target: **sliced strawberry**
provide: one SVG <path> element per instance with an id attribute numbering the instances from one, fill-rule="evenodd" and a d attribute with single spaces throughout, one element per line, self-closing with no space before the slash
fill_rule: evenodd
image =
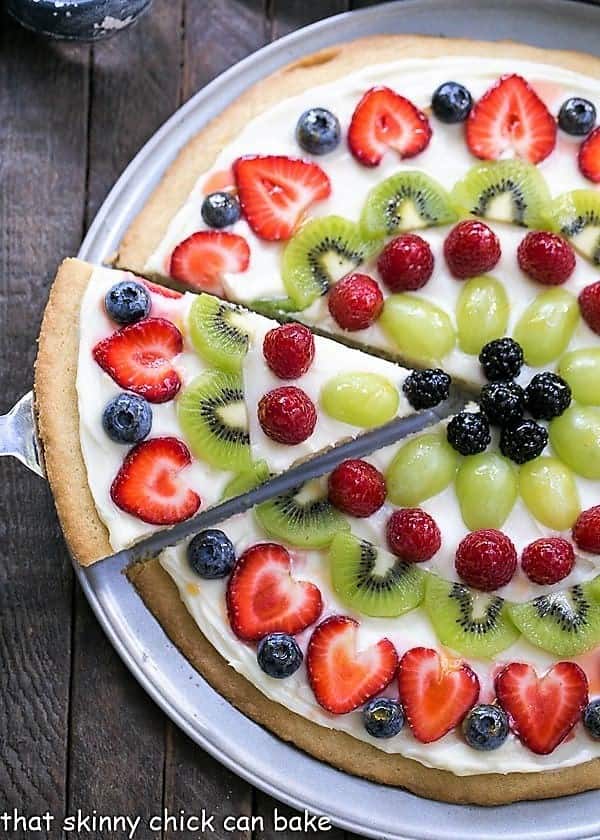
<path id="1" fill-rule="evenodd" d="M 249 267 L 250 251 L 246 240 L 242 237 L 232 233 L 212 230 L 196 232 L 178 244 L 171 255 L 169 273 L 172 278 L 193 288 L 222 296 L 223 292 L 222 278 L 224 273 L 241 273 Z"/>
<path id="2" fill-rule="evenodd" d="M 365 93 L 354 111 L 348 133 L 348 144 L 353 155 L 361 164 L 371 167 L 378 165 L 388 147 L 398 152 L 401 158 L 411 158 L 423 151 L 429 143 L 432 133 L 428 118 L 412 102 L 387 87 L 380 86 L 372 88 Z"/>
<path id="3" fill-rule="evenodd" d="M 151 293 L 156 294 L 169 299 L 177 299 L 183 297 L 182 293 L 170 288 L 157 284 L 145 279 L 139 278 L 141 281 Z"/>
<path id="4" fill-rule="evenodd" d="M 291 575 L 291 558 L 286 549 L 275 543 L 259 543 L 247 549 L 238 559 L 228 583 L 226 596 L 228 613 L 231 626 L 235 634 L 245 641 L 256 641 L 272 632 L 283 632 L 292 635 L 297 634 L 316 621 L 322 610 L 322 601 L 319 589 L 312 583 L 295 580 Z"/>
<path id="5" fill-rule="evenodd" d="M 460 723 L 477 700 L 480 690 L 479 678 L 466 663 L 443 663 L 437 651 L 422 646 L 407 651 L 400 660 L 398 675 L 399 695 L 408 721 L 415 738 L 424 743 L 436 741 Z"/>
<path id="6" fill-rule="evenodd" d="M 245 217 L 252 230 L 261 238 L 269 241 L 288 239 L 294 232 L 311 204 L 330 196 L 331 186 L 328 176 L 316 163 L 284 156 L 246 156 L 237 159 L 233 165 L 240 203 Z"/>
<path id="7" fill-rule="evenodd" d="M 143 396 L 150 402 L 161 403 L 172 399 L 179 390 L 182 382 L 171 362 L 182 351 L 183 341 L 181 334 L 172 322 L 163 318 L 146 318 L 136 323 L 126 326 L 99 342 L 93 349 L 94 359 L 115 382 L 123 388 Z"/>
<path id="8" fill-rule="evenodd" d="M 586 675 L 578 665 L 568 660 L 556 664 L 540 678 L 533 667 L 524 663 L 512 663 L 503 668 L 496 678 L 495 684 L 498 700 L 511 719 L 511 728 L 528 748 L 538 754 L 549 754 L 560 744 L 580 718 L 588 697 L 588 685 Z"/>
<path id="9" fill-rule="evenodd" d="M 178 474 L 191 463 L 191 455 L 184 443 L 173 437 L 160 437 L 140 442 L 130 450 L 111 486 L 110 493 L 113 502 L 122 510 L 150 524 L 171 525 L 189 518 L 197 511 L 201 503 L 200 497 L 185 485 Z"/>
<path id="10" fill-rule="evenodd" d="M 470 150 L 477 158 L 497 160 L 507 152 L 512 152 L 518 157 L 535 164 L 544 160 L 555 148 L 557 128 L 555 119 L 529 84 L 518 74 L 502 76 L 481 98 L 473 107 L 466 121 L 466 140 Z"/>
<path id="11" fill-rule="evenodd" d="M 306 661 L 309 681 L 318 703 L 332 714 L 344 714 L 356 709 L 385 688 L 394 678 L 398 664 L 397 652 L 387 637 L 359 652 L 356 647 L 357 621 L 348 617 L 336 615 L 326 619 L 314 630 L 308 646 Z"/>
<path id="12" fill-rule="evenodd" d="M 595 183 L 600 183 L 600 126 L 592 131 L 583 141 L 580 147 L 578 155 L 578 162 L 580 170 L 587 179 Z"/>

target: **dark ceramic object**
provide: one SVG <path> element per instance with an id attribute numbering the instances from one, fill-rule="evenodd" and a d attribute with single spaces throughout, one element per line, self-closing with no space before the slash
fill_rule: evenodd
<path id="1" fill-rule="evenodd" d="M 150 4 L 153 0 L 6 0 L 9 13 L 25 27 L 53 38 L 87 41 L 96 41 L 116 34 L 131 24 Z"/>

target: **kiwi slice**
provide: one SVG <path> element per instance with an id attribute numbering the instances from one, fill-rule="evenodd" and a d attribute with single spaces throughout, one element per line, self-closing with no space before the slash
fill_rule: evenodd
<path id="1" fill-rule="evenodd" d="M 391 176 L 372 189 L 368 194 L 360 219 L 361 228 L 368 237 L 378 237 L 433 226 L 453 223 L 458 218 L 449 195 L 443 187 L 425 173 L 418 171 L 404 171 Z"/>
<path id="2" fill-rule="evenodd" d="M 203 293 L 196 297 L 190 309 L 189 318 L 190 338 L 195 350 L 204 360 L 221 369 L 233 373 L 239 372 L 248 349 L 248 335 L 246 321 L 243 312 L 234 306 L 226 303 L 209 294 Z"/>
<path id="3" fill-rule="evenodd" d="M 303 310 L 319 297 L 327 293 L 330 286 L 371 256 L 377 249 L 380 244 L 376 241 L 371 241 L 364 237 L 358 225 L 342 217 L 333 215 L 311 219 L 290 240 L 283 251 L 282 266 L 282 275 L 286 292 L 299 310 Z"/>
<path id="4" fill-rule="evenodd" d="M 178 420 L 184 436 L 193 454 L 215 467 L 239 472 L 251 469 L 250 441 L 242 381 L 239 375 L 213 370 L 208 370 L 199 375 L 182 391 L 177 401 Z"/>
<path id="5" fill-rule="evenodd" d="M 324 548 L 328 546 L 337 532 L 349 529 L 349 524 L 342 514 L 333 507 L 327 497 L 327 487 L 322 481 L 313 480 L 259 505 L 255 508 L 255 515 L 263 529 L 272 537 L 284 540 L 295 546 L 303 548 Z"/>
<path id="6" fill-rule="evenodd" d="M 526 639 L 534 645 L 559 656 L 572 656 L 580 654 L 600 644 L 600 603 L 598 602 L 600 577 L 593 582 L 575 585 L 563 591 L 551 592 L 521 604 L 512 604 L 510 608 L 511 617 Z"/>
<path id="7" fill-rule="evenodd" d="M 476 592 L 459 583 L 444 580 L 435 575 L 429 575 L 426 582 L 424 606 L 438 637 L 443 644 L 463 654 L 484 658 L 490 658 L 513 644 L 520 636 L 510 617 L 507 602 L 501 597 Z"/>
<path id="8" fill-rule="evenodd" d="M 406 562 L 364 540 L 360 540 L 348 532 L 339 532 L 334 537 L 329 549 L 329 558 L 333 588 L 344 604 L 366 615 L 377 617 L 392 617 L 401 615 L 417 607 L 423 598 L 426 574 L 414 564 Z"/>
<path id="9" fill-rule="evenodd" d="M 249 308 L 269 318 L 279 318 L 297 310 L 296 304 L 288 297 L 280 298 L 264 298 L 256 299 L 247 304 Z"/>
<path id="10" fill-rule="evenodd" d="M 551 203 L 550 194 L 545 180 L 535 165 L 519 159 L 502 160 L 478 163 L 469 170 L 463 179 L 456 183 L 451 195 L 454 203 L 474 215 L 502 222 L 507 222 L 531 228 L 545 227 Z"/>
<path id="11" fill-rule="evenodd" d="M 226 485 L 222 493 L 221 501 L 238 496 L 242 495 L 254 489 L 269 479 L 270 474 L 267 462 L 262 459 L 252 464 L 249 469 L 240 472 L 233 476 Z"/>
<path id="12" fill-rule="evenodd" d="M 555 229 L 571 242 L 573 246 L 577 251 L 596 265 L 600 265 L 600 193 L 591 190 L 581 189 L 566 193 L 559 196 L 552 202 L 551 216 Z"/>

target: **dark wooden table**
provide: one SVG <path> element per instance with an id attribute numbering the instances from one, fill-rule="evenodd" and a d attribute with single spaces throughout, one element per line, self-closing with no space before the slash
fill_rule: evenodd
<path id="1" fill-rule="evenodd" d="M 346 0 L 156 0 L 151 10 L 132 28 L 96 46 L 53 43 L 27 33 L 0 11 L 0 349 L 2 378 L 0 414 L 31 387 L 35 342 L 51 279 L 61 258 L 77 253 L 81 239 L 112 184 L 135 153 L 180 104 L 224 69 L 268 42 L 310 22 L 349 9 Z M 215 837 L 289 840 L 302 835 L 292 832 L 274 833 L 270 827 L 273 801 L 219 765 L 176 729 L 137 685 L 106 640 L 74 579 L 47 485 L 11 459 L 0 460 L 1 501 L 0 534 L 0 813 L 18 808 L 22 815 L 53 814 L 57 823 L 80 808 L 86 814 L 151 816 L 162 811 L 196 813 L 203 807 L 217 815 Z M 265 815 L 266 830 L 219 831 L 220 818 L 226 814 Z M 199 834 L 152 831 L 141 825 L 134 837 L 186 839 Z M 35 835 L 21 830 L 5 835 L 0 824 L 0 837 L 63 837 L 58 828 Z M 341 840 L 345 833 L 334 829 L 320 836 Z M 82 831 L 85 838 L 126 836 Z"/>

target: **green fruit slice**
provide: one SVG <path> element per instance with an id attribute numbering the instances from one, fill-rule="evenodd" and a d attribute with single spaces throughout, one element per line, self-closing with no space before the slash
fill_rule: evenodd
<path id="1" fill-rule="evenodd" d="M 221 369 L 233 373 L 239 372 L 248 349 L 248 341 L 247 320 L 242 311 L 233 306 L 203 292 L 195 298 L 189 313 L 189 328 L 191 341 L 195 350 L 204 360 Z"/>
<path id="2" fill-rule="evenodd" d="M 292 545 L 302 548 L 325 548 L 330 544 L 337 532 L 350 530 L 349 524 L 343 515 L 332 506 L 327 497 L 327 489 L 322 482 L 317 480 L 308 482 L 299 489 L 291 491 L 262 503 L 255 508 L 255 517 L 269 536 L 286 541 Z"/>
<path id="3" fill-rule="evenodd" d="M 378 323 L 395 344 L 403 358 L 416 364 L 431 365 L 439 362 L 454 348 L 456 340 L 455 330 L 448 315 L 444 310 L 427 300 L 408 293 L 400 293 L 389 296 L 386 300 Z"/>
<path id="4" fill-rule="evenodd" d="M 401 615 L 417 607 L 423 598 L 426 574 L 413 564 L 404 562 L 388 552 L 376 547 L 367 541 L 358 539 L 349 532 L 342 532 L 335 535 L 329 549 L 329 558 L 333 589 L 345 605 L 363 614 L 376 617 L 392 617 Z"/>
<path id="5" fill-rule="evenodd" d="M 303 310 L 319 297 L 325 294 L 332 285 L 375 253 L 379 246 L 378 242 L 369 240 L 362 234 L 358 225 L 340 216 L 327 216 L 313 219 L 304 224 L 300 229 L 288 242 L 283 253 L 282 264 L 282 275 L 286 293 L 298 310 Z"/>
<path id="6" fill-rule="evenodd" d="M 600 642 L 600 605 L 595 597 L 593 584 L 582 584 L 562 591 L 545 594 L 522 604 L 511 604 L 510 609 L 511 618 L 527 640 L 535 646 L 558 656 L 576 656 L 597 646 Z"/>
<path id="7" fill-rule="evenodd" d="M 199 375 L 180 394 L 177 401 L 177 416 L 184 437 L 194 456 L 218 468 L 236 471 L 251 469 L 250 443 L 248 431 L 248 421 L 241 377 L 226 372 L 210 370 Z"/>
<path id="8" fill-rule="evenodd" d="M 597 191 L 581 189 L 566 193 L 559 196 L 552 202 L 551 211 L 552 222 L 555 229 L 568 239 L 577 251 L 596 265 L 600 265 L 600 195 Z"/>
<path id="9" fill-rule="evenodd" d="M 482 453 L 466 457 L 462 462 L 456 476 L 455 487 L 459 502 L 463 521 L 470 530 L 501 527 L 512 510 L 518 494 L 518 484 L 517 471 L 509 461 L 501 456 L 493 453 Z"/>
<path id="10" fill-rule="evenodd" d="M 563 531 L 571 528 L 580 512 L 579 494 L 575 480 L 567 466 L 557 459 L 549 456 L 542 456 L 522 465 L 519 474 L 519 487 L 521 496 L 525 504 L 534 517 L 545 526 L 554 530 Z"/>
<path id="11" fill-rule="evenodd" d="M 435 575 L 428 575 L 425 588 L 424 607 L 438 637 L 442 644 L 465 655 L 484 658 L 490 658 L 514 644 L 520 636 L 510 617 L 507 602 L 499 596 L 477 593 L 462 584 L 444 580 Z"/>
<path id="12" fill-rule="evenodd" d="M 484 345 L 505 335 L 510 311 L 509 300 L 503 285 L 495 278 L 488 276 L 481 276 L 468 279 L 462 287 L 456 306 L 456 316 L 459 345 L 463 352 L 473 355 L 478 355 Z"/>
<path id="13" fill-rule="evenodd" d="M 381 375 L 367 372 L 357 372 L 340 374 L 327 381 L 322 388 L 320 395 L 320 404 L 325 413 L 337 420 L 363 428 L 372 428 L 386 423 L 397 415 L 400 399 L 398 389 L 388 379 Z"/>
<path id="14" fill-rule="evenodd" d="M 581 404 L 600 406 L 600 348 L 595 347 L 576 350 L 566 354 L 561 358 L 558 368 L 558 372 L 567 382 L 571 389 L 573 398 Z"/>
<path id="15" fill-rule="evenodd" d="M 549 435 L 551 444 L 559 458 L 577 474 L 590 479 L 600 479 L 600 408 L 593 406 L 580 406 L 576 404 L 573 404 L 559 417 L 551 421 L 549 425 Z"/>
<path id="16" fill-rule="evenodd" d="M 428 433 L 411 439 L 402 445 L 389 465 L 386 475 L 386 484 L 388 496 L 392 503 L 402 507 L 412 507 L 441 492 L 454 480 L 460 457 L 447 441 L 444 434 Z"/>
<path id="17" fill-rule="evenodd" d="M 418 171 L 404 171 L 389 177 L 370 190 L 361 214 L 360 224 L 363 231 L 368 237 L 381 237 L 401 232 L 419 229 L 437 225 L 452 224 L 458 217 L 452 205 L 448 194 L 441 185 L 425 173 Z"/>
<path id="18" fill-rule="evenodd" d="M 577 326 L 580 317 L 577 297 L 563 289 L 553 288 L 539 294 L 525 310 L 515 327 L 513 337 L 522 347 L 526 363 L 535 367 L 543 366 L 554 360 L 564 352 Z"/>
<path id="19" fill-rule="evenodd" d="M 464 178 L 455 185 L 451 195 L 453 202 L 475 216 L 535 228 L 545 227 L 550 208 L 550 194 L 546 183 L 538 168 L 533 164 L 517 159 L 502 160 L 478 163 L 469 170 Z"/>
<path id="20" fill-rule="evenodd" d="M 269 479 L 270 474 L 267 462 L 262 460 L 252 464 L 250 468 L 234 475 L 226 485 L 221 496 L 221 501 L 244 494 L 254 489 Z"/>

